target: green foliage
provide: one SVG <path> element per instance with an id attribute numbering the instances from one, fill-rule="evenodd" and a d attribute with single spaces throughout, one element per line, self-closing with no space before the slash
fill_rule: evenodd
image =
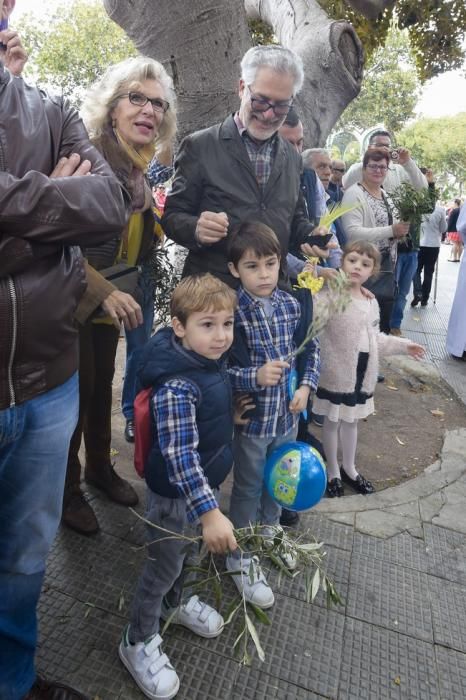
<path id="1" fill-rule="evenodd" d="M 417 162 L 422 165 L 432 168 L 443 195 L 447 197 L 457 193 L 466 187 L 466 113 L 461 113 L 451 117 L 433 118 L 422 118 L 400 132 L 397 136 L 397 142 L 409 148 Z"/>
<path id="2" fill-rule="evenodd" d="M 25 72 L 26 77 L 32 77 L 39 83 L 63 94 L 79 105 L 82 95 L 89 85 L 97 79 L 109 65 L 136 54 L 134 46 L 117 24 L 108 17 L 100 0 L 73 0 L 73 2 L 64 2 L 48 13 L 41 10 L 41 15 L 30 14 L 23 17 L 16 26 L 22 38 L 30 57 Z"/>
<path id="3" fill-rule="evenodd" d="M 260 20 L 248 20 L 249 31 L 251 36 L 251 40 L 253 45 L 263 45 L 273 43 L 277 43 L 273 32 L 273 28 L 266 23 Z"/>
<path id="4" fill-rule="evenodd" d="M 394 190 L 390 194 L 390 198 L 394 205 L 397 214 L 397 218 L 401 221 L 408 222 L 411 224 L 409 232 L 415 246 L 418 246 L 420 229 L 423 215 L 431 213 L 434 210 L 437 193 L 429 188 L 424 188 L 418 191 L 409 182 L 403 182 Z"/>
<path id="5" fill-rule="evenodd" d="M 423 82 L 443 72 L 460 67 L 465 57 L 463 42 L 466 29 L 466 3 L 462 0 L 398 0 L 392 8 L 384 11 L 377 20 L 367 20 L 353 10 L 342 0 L 318 0 L 320 5 L 335 19 L 344 19 L 352 23 L 363 44 L 368 59 L 370 60 L 375 51 L 384 45 L 388 35 L 390 23 L 393 19 L 400 29 L 407 28 L 413 49 L 419 78 Z"/>
<path id="6" fill-rule="evenodd" d="M 414 111 L 419 95 L 420 86 L 410 48 L 409 40 L 406 31 L 402 32 L 392 25 L 388 33 L 386 47 L 381 47 L 374 52 L 365 72 L 365 76 L 359 96 L 353 100 L 343 113 L 335 130 L 363 130 L 381 122 L 391 131 L 400 130 L 408 120 L 414 116 Z"/>

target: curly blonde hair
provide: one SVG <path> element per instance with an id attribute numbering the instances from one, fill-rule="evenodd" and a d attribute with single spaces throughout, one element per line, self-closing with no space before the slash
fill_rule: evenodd
<path id="1" fill-rule="evenodd" d="M 164 96 L 170 106 L 164 117 L 155 140 L 157 152 L 169 149 L 173 143 L 177 128 L 176 117 L 176 98 L 171 77 L 160 62 L 145 56 L 136 56 L 110 66 L 101 77 L 88 89 L 81 108 L 82 117 L 92 139 L 97 138 L 111 125 L 111 114 L 118 102 L 118 96 L 124 93 L 137 88 L 144 80 L 155 80 L 161 85 L 164 91 Z"/>

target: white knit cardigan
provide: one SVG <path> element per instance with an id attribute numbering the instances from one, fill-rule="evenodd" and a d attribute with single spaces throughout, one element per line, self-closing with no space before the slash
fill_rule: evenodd
<path id="1" fill-rule="evenodd" d="M 365 325 L 367 329 L 369 340 L 369 355 L 367 368 L 362 386 L 362 391 L 368 394 L 373 394 L 376 385 L 378 373 L 379 356 L 398 354 L 407 354 L 407 346 L 410 341 L 406 339 L 384 334 L 379 331 L 379 308 L 376 299 L 371 299 L 367 304 L 367 312 L 361 311 L 361 307 L 351 302 L 344 312 L 332 316 L 319 337 L 321 353 L 321 366 L 319 386 L 329 391 L 341 393 L 353 393 L 356 383 L 356 373 L 361 335 Z M 327 304 L 327 294 L 324 290 L 313 299 L 318 314 L 319 306 Z"/>

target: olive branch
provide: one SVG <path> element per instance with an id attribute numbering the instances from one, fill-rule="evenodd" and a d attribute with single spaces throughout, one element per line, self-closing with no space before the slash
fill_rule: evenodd
<path id="1" fill-rule="evenodd" d="M 215 556 L 202 547 L 202 536 L 191 536 L 171 531 L 154 524 L 132 509 L 129 509 L 143 522 L 166 535 L 159 542 L 165 539 L 174 539 L 186 541 L 186 553 L 194 544 L 200 549 L 200 564 L 193 566 L 187 566 L 185 570 L 188 577 L 194 577 L 186 583 L 190 596 L 197 593 L 202 593 L 213 596 L 217 610 L 221 611 L 224 603 L 224 586 L 228 578 L 242 573 L 243 556 L 251 559 L 248 572 L 250 583 L 254 583 L 255 567 L 267 560 L 279 570 L 278 586 L 283 576 L 290 579 L 301 578 L 304 589 L 306 604 L 312 603 L 320 590 L 324 592 L 328 609 L 331 605 L 343 605 L 344 603 L 324 567 L 326 553 L 323 549 L 324 544 L 316 540 L 308 530 L 298 534 L 285 531 L 277 525 L 272 539 L 270 535 L 270 526 L 267 526 L 267 535 L 263 531 L 265 526 L 256 524 L 248 527 L 233 530 L 241 554 L 237 570 L 229 571 L 220 567 Z M 251 665 L 252 659 L 249 649 L 252 642 L 261 661 L 265 660 L 265 653 L 259 636 L 258 624 L 268 626 L 272 623 L 266 611 L 247 601 L 243 593 L 238 593 L 223 612 L 225 626 L 236 624 L 238 633 L 233 644 L 233 651 L 242 665 Z M 280 558 L 285 554 L 293 556 L 297 561 L 297 568 L 291 573 Z M 161 632 L 162 636 L 172 622 L 176 613 L 176 609 L 167 619 Z M 146 548 L 150 542 L 139 548 Z M 253 561 L 252 557 L 257 558 L 257 562 Z"/>

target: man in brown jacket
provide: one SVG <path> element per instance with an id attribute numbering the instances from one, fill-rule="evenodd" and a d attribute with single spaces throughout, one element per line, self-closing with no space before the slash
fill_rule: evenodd
<path id="1" fill-rule="evenodd" d="M 106 241 L 124 228 L 127 214 L 126 197 L 111 169 L 91 145 L 78 114 L 59 98 L 50 98 L 15 75 L 19 75 L 24 61 L 15 32 L 0 30 L 0 42 L 6 47 L 0 51 L 0 651 L 0 699 L 5 700 L 41 699 L 76 700 L 84 696 L 63 685 L 50 683 L 36 676 L 33 660 L 37 641 L 36 609 L 43 579 L 46 559 L 59 522 L 69 441 L 76 422 L 78 408 L 77 335 L 73 314 L 86 287 L 86 277 L 79 247 Z M 16 0 L 0 0 L 2 20 L 8 19 Z"/>

